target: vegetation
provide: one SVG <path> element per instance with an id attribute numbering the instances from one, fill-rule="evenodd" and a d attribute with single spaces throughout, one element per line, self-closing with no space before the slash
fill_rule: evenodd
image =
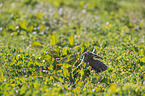
<path id="1" fill-rule="evenodd" d="M 63 95 L 83 95 L 81 96 L 90 95 L 103 95 L 110 96 L 114 95 L 145 96 L 145 23 L 145 11 L 144 0 L 1 0 L 0 3 L 0 95 L 16 95 L 27 96 L 34 95 L 32 96 Z M 107 70 L 101 73 L 97 73 L 89 66 L 83 62 L 81 66 L 77 68 L 76 66 L 81 63 L 81 56 L 84 52 L 88 51 L 92 52 L 94 49 L 94 53 L 99 55 L 104 59 L 102 61 L 108 66 Z"/>

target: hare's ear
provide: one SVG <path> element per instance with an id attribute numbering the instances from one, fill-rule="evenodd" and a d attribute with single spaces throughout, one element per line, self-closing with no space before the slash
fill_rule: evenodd
<path id="1" fill-rule="evenodd" d="M 96 58 L 104 59 L 100 56 L 95 54 L 92 55 Z"/>

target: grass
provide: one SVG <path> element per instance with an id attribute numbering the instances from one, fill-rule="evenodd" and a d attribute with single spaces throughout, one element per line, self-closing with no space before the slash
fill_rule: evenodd
<path id="1" fill-rule="evenodd" d="M 144 0 L 138 0 L 122 0 L 118 1 L 114 0 L 76 0 L 27 0 L 2 0 L 0 3 L 0 63 L 0 71 L 0 95 L 49 95 L 100 95 L 104 95 L 108 96 L 117 95 L 144 96 L 145 94 L 145 45 L 145 26 L 145 13 Z M 88 51 L 92 52 L 95 49 L 96 54 L 100 55 L 103 59 L 102 61 L 108 66 L 108 70 L 101 73 L 97 73 L 89 66 L 83 62 L 81 66 L 77 70 L 76 67 L 81 61 L 77 58 L 81 58 L 82 53 Z"/>

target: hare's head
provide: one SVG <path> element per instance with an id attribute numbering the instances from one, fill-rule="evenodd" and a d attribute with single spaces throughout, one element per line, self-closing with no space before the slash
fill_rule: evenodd
<path id="1" fill-rule="evenodd" d="M 84 59 L 85 62 L 87 62 L 93 59 L 93 57 L 96 58 L 101 58 L 102 59 L 100 56 L 95 54 L 91 52 L 84 52 L 82 55 Z"/>

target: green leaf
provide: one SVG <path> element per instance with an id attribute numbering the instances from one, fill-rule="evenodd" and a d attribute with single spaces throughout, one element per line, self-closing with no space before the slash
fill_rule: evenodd
<path id="1" fill-rule="evenodd" d="M 45 57 L 46 61 L 47 60 L 52 58 L 50 54 L 49 56 L 48 53 Z"/>
<path id="2" fill-rule="evenodd" d="M 69 76 L 69 73 L 67 67 L 68 69 L 69 65 L 64 63 L 63 66 L 63 74 L 65 77 Z"/>
<path id="3" fill-rule="evenodd" d="M 0 55 L 3 55 L 3 53 L 0 53 Z"/>
<path id="4" fill-rule="evenodd" d="M 117 88 L 117 84 L 113 83 L 111 83 L 109 88 L 108 89 L 108 93 L 114 93 L 118 91 Z"/>
<path id="5" fill-rule="evenodd" d="M 26 22 L 25 21 L 21 21 L 20 23 L 20 27 L 26 30 L 27 28 Z"/>
<path id="6" fill-rule="evenodd" d="M 83 45 L 81 48 L 81 54 L 83 54 L 85 48 L 84 47 Z"/>
<path id="7" fill-rule="evenodd" d="M 4 78 L 3 73 L 1 71 L 0 78 L 0 82 L 3 82 Z"/>
<path id="8" fill-rule="evenodd" d="M 23 95 L 26 93 L 27 88 L 26 84 L 25 86 L 24 84 L 20 90 L 20 94 Z"/>
<path id="9" fill-rule="evenodd" d="M 69 42 L 72 47 L 73 45 L 74 40 L 73 36 L 70 36 L 69 38 Z"/>
<path id="10" fill-rule="evenodd" d="M 141 54 L 145 56 L 145 47 L 144 47 L 141 52 Z"/>
<path id="11" fill-rule="evenodd" d="M 32 44 L 32 46 L 42 46 L 38 41 L 34 41 Z"/>
<path id="12" fill-rule="evenodd" d="M 54 5 L 58 7 L 59 5 L 60 7 L 60 1 L 56 1 L 58 0 L 54 1 Z"/>
<path id="13" fill-rule="evenodd" d="M 56 37 L 57 36 L 53 35 L 51 37 L 51 44 L 52 46 L 55 45 L 56 41 Z"/>
<path id="14" fill-rule="evenodd" d="M 8 28 L 9 30 L 13 30 L 14 32 L 15 28 L 15 27 L 11 25 L 9 25 Z"/>
<path id="15" fill-rule="evenodd" d="M 66 55 L 67 55 L 67 48 L 65 46 L 62 51 L 63 54 Z"/>
<path id="16" fill-rule="evenodd" d="M 27 30 L 28 32 L 32 32 L 33 30 L 33 26 L 29 26 Z"/>
<path id="17" fill-rule="evenodd" d="M 58 80 L 61 82 L 63 82 L 63 78 L 62 77 L 58 77 Z"/>
<path id="18" fill-rule="evenodd" d="M 57 12 L 56 14 L 55 12 L 54 17 L 57 18 L 58 16 Z"/>
<path id="19" fill-rule="evenodd" d="M 84 73 L 84 69 L 80 69 L 82 70 L 80 72 L 81 76 L 80 80 L 82 80 Z"/>

